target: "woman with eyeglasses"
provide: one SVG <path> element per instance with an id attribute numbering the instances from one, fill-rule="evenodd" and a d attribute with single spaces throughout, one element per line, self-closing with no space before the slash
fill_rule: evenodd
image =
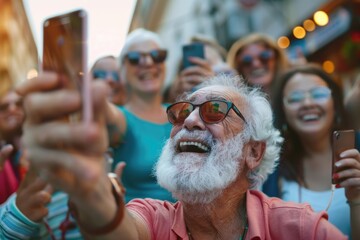
<path id="1" fill-rule="evenodd" d="M 271 97 L 271 93 L 275 79 L 288 67 L 289 63 L 286 55 L 284 51 L 278 47 L 275 41 L 266 35 L 257 33 L 253 33 L 242 38 L 235 42 L 230 49 L 227 56 L 227 61 L 230 66 L 238 72 L 238 74 L 242 75 L 249 85 L 259 87 Z"/>
<path id="2" fill-rule="evenodd" d="M 91 74 L 92 79 L 97 80 L 103 80 L 109 85 L 110 89 L 109 96 L 109 100 L 113 103 L 117 105 L 124 105 L 126 101 L 126 94 L 125 87 L 123 82 L 120 78 L 119 73 L 120 69 L 118 59 L 111 55 L 100 57 L 100 58 L 96 60 L 91 69 Z"/>
<path id="3" fill-rule="evenodd" d="M 115 138 L 120 136 L 120 141 L 116 146 L 112 146 L 114 151 L 114 156 L 113 169 L 119 162 L 124 161 L 126 164 L 122 179 L 126 190 L 126 201 L 136 198 L 145 198 L 149 197 L 173 201 L 171 194 L 159 186 L 153 173 L 153 167 L 159 156 L 163 145 L 170 135 L 171 125 L 167 120 L 166 107 L 168 106 L 163 104 L 162 91 L 164 85 L 166 69 L 165 61 L 167 53 L 161 40 L 157 34 L 143 29 L 137 29 L 130 33 L 127 38 L 120 54 L 119 59 L 121 65 L 120 72 L 120 78 L 125 82 L 127 94 L 127 101 L 125 105 L 118 108 L 115 112 L 116 115 L 114 124 L 109 126 L 110 138 Z"/>
<path id="4" fill-rule="evenodd" d="M 284 200 L 296 202 L 309 202 L 315 211 L 327 210 L 329 216 L 329 220 L 345 234 L 353 239 L 360 239 L 360 155 L 356 148 L 341 152 L 339 164 L 335 168 L 336 173 L 332 174 L 332 135 L 334 130 L 350 128 L 345 119 L 342 94 L 341 90 L 329 75 L 316 65 L 307 64 L 292 68 L 279 79 L 279 88 L 275 90 L 273 99 L 275 118 L 275 126 L 281 131 L 284 141 L 278 169 L 277 182 L 272 185 L 263 185 L 263 191 L 268 195 L 280 197 Z M 332 185 L 332 178 L 338 183 Z"/>

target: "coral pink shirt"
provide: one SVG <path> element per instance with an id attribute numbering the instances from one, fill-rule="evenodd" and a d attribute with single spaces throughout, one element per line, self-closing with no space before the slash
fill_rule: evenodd
<path id="1" fill-rule="evenodd" d="M 275 240 L 288 239 L 318 240 L 325 239 L 348 239 L 328 221 L 326 212 L 314 213 L 309 204 L 300 204 L 285 202 L 277 198 L 270 198 L 258 191 L 251 190 L 247 192 L 247 205 L 248 225 L 249 229 L 245 238 L 247 240 L 277 239 Z M 181 202 L 173 203 L 158 200 L 148 199 L 134 199 L 127 204 L 127 208 L 131 213 L 140 217 L 146 224 L 151 234 L 151 239 L 175 240 L 182 239 L 189 240 L 184 220 L 183 209 Z"/>

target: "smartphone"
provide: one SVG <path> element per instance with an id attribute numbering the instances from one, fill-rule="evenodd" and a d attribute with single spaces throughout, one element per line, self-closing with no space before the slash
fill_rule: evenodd
<path id="1" fill-rule="evenodd" d="M 182 63 L 183 69 L 187 68 L 187 67 L 195 65 L 195 64 L 189 61 L 188 57 L 194 57 L 205 58 L 204 53 L 204 45 L 201 43 L 191 43 L 193 44 L 188 44 L 183 46 L 182 48 L 183 56 L 183 61 Z"/>
<path id="2" fill-rule="evenodd" d="M 87 67 L 87 14 L 83 9 L 74 11 L 52 17 L 45 20 L 43 24 L 43 50 L 42 69 L 46 71 L 54 71 L 58 73 L 62 82 L 62 87 L 69 89 L 74 89 L 80 91 L 82 95 L 82 110 L 81 112 L 70 115 L 67 120 L 71 122 L 76 122 L 81 121 L 88 122 L 92 119 L 91 102 L 89 75 Z"/>
<path id="3" fill-rule="evenodd" d="M 333 132 L 332 141 L 333 146 L 332 163 L 332 175 L 336 172 L 336 168 L 334 164 L 340 159 L 340 156 L 339 156 L 342 152 L 346 150 L 355 148 L 355 134 L 354 130 L 343 130 L 339 131 L 335 131 Z M 335 184 L 338 182 L 334 179 L 332 179 L 332 183 Z"/>

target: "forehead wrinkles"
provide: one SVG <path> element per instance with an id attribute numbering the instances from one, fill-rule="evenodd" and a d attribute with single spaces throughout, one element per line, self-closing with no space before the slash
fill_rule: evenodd
<path id="1" fill-rule="evenodd" d="M 236 92 L 229 88 L 221 86 L 218 86 L 218 89 L 205 87 L 207 88 L 200 89 L 195 92 L 187 97 L 186 98 L 185 100 L 187 100 L 191 102 L 202 102 L 210 100 L 221 100 L 230 101 L 234 103 L 234 104 L 238 106 L 242 101 L 242 96 L 241 96 Z"/>
<path id="2" fill-rule="evenodd" d="M 192 93 L 187 96 L 188 101 L 189 100 L 208 99 L 213 99 L 219 97 L 226 97 L 226 96 L 230 90 L 230 89 L 223 87 L 225 86 L 217 85 L 211 85 L 213 86 L 208 86 L 202 87 L 198 89 Z"/>

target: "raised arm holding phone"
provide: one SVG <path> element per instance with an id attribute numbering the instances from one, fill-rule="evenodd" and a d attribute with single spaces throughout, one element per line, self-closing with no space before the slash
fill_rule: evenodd
<path id="1" fill-rule="evenodd" d="M 327 239 L 331 236 L 337 239 L 346 239 L 338 230 L 326 221 L 326 213 L 313 213 L 308 205 L 295 205 L 268 198 L 258 191 L 249 189 L 256 188 L 273 168 L 276 161 L 281 140 L 278 133 L 272 126 L 272 114 L 270 106 L 261 94 L 246 88 L 238 79 L 225 78 L 217 78 L 168 108 L 167 113 L 169 120 L 173 125 L 171 136 L 164 149 L 156 168 L 156 172 L 159 183 L 179 198 L 179 202 L 173 203 L 152 199 L 131 201 L 125 208 L 122 197 L 124 193 L 120 190 L 121 185 L 109 179 L 105 171 L 103 154 L 107 147 L 106 123 L 105 119 L 106 87 L 103 82 L 92 82 L 93 98 L 91 104 L 95 116 L 90 123 L 80 122 L 74 123 L 58 121 L 59 117 L 65 116 L 82 108 L 79 92 L 59 88 L 60 78 L 57 74 L 45 72 L 18 87 L 18 92 L 26 97 L 25 109 L 27 116 L 23 141 L 29 152 L 29 158 L 32 164 L 40 170 L 41 176 L 54 186 L 67 192 L 84 236 L 91 239 L 250 239 L 255 237 L 263 239 Z M 96 234 L 88 234 L 100 229 Z"/>
<path id="2" fill-rule="evenodd" d="M 206 37 L 198 36 L 194 36 L 189 43 L 182 46 L 182 55 L 181 62 L 179 65 L 178 74 L 169 88 L 165 93 L 165 100 L 170 103 L 175 101 L 177 97 L 186 92 L 193 90 L 198 85 L 210 77 L 216 75 L 218 69 L 223 69 L 225 64 L 224 59 L 226 56 L 226 51 L 215 41 Z"/>

